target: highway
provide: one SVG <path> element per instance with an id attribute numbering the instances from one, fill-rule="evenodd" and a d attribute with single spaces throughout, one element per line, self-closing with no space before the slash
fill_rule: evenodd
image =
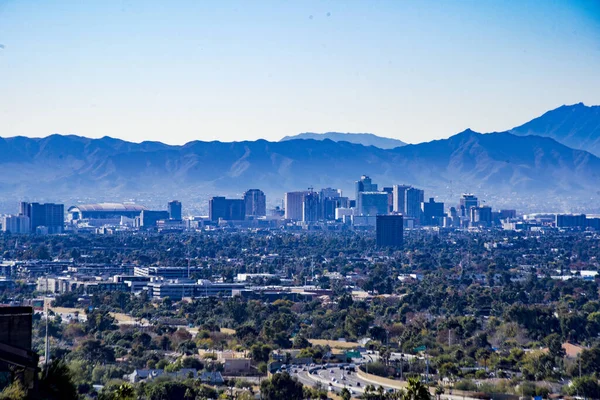
<path id="1" fill-rule="evenodd" d="M 320 365 L 316 365 L 312 367 L 300 366 L 290 366 L 288 371 L 290 375 L 296 377 L 303 385 L 308 386 L 315 387 L 319 385 L 330 392 L 340 393 L 343 388 L 347 388 L 355 398 L 363 393 L 366 386 L 371 384 L 376 388 L 382 385 L 386 391 L 393 391 L 399 389 L 383 384 L 373 383 L 359 378 L 356 372 L 348 371 L 341 369 L 346 364 L 333 364 L 327 368 Z M 446 394 L 441 395 L 441 399 L 450 400 L 476 400 L 468 397 Z M 400 386 L 403 382 L 398 381 Z"/>
<path id="2" fill-rule="evenodd" d="M 319 385 L 331 392 L 339 393 L 344 387 L 351 391 L 351 394 L 358 396 L 364 392 L 364 388 L 371 383 L 358 377 L 357 372 L 347 371 L 343 370 L 340 366 L 332 366 L 328 368 L 321 367 L 323 366 L 290 368 L 290 374 L 296 377 L 303 385 L 315 387 Z M 396 390 L 393 388 L 385 385 L 381 385 L 387 390 Z"/>

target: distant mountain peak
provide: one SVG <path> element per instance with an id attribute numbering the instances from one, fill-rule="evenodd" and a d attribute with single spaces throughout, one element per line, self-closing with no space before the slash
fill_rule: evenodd
<path id="1" fill-rule="evenodd" d="M 582 102 L 571 105 L 563 105 L 555 109 L 548 111 L 542 115 L 520 126 L 514 128 L 509 132 L 518 135 L 535 135 L 549 137 L 554 139 L 570 147 L 585 150 L 600 156 L 600 106 L 587 106 Z"/>
<path id="2" fill-rule="evenodd" d="M 373 146 L 384 149 L 390 149 L 407 145 L 406 143 L 400 140 L 378 136 L 371 133 L 352 133 L 330 132 L 322 133 L 306 132 L 291 136 L 286 136 L 279 141 L 298 140 L 305 140 L 309 139 L 316 140 L 324 140 L 328 139 L 337 142 L 345 141 L 350 143 L 359 144 L 365 146 Z"/>

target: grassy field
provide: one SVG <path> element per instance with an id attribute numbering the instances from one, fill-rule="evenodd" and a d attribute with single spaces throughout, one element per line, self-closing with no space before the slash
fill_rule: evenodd
<path id="1" fill-rule="evenodd" d="M 355 348 L 360 346 L 360 344 L 356 342 L 343 342 L 334 340 L 316 339 L 307 339 L 313 345 L 330 346 L 333 350 L 334 348 L 341 349 L 350 349 Z"/>

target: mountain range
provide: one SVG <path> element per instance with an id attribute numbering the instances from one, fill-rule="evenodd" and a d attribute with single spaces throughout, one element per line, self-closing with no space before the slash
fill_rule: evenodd
<path id="1" fill-rule="evenodd" d="M 582 103 L 569 106 L 562 106 L 558 108 L 547 112 L 541 116 L 525 124 L 511 130 L 510 133 L 518 135 L 538 135 L 552 138 L 570 147 L 588 151 L 600 157 L 600 106 L 586 106 Z"/>
<path id="2" fill-rule="evenodd" d="M 542 205 L 547 209 L 560 200 L 563 206 L 597 202 L 600 158 L 589 152 L 569 147 L 556 139 L 568 137 L 574 147 L 577 140 L 592 140 L 600 125 L 600 117 L 589 110 L 598 109 L 577 104 L 559 108 L 508 132 L 483 134 L 467 130 L 442 140 L 385 149 L 342 141 L 305 139 L 293 139 L 276 142 L 261 140 L 226 143 L 194 141 L 178 147 L 157 142 L 133 143 L 108 137 L 97 139 L 57 134 L 42 138 L 13 137 L 0 139 L 0 200 L 15 203 L 21 199 L 70 202 L 81 201 L 121 201 L 134 198 L 141 202 L 161 204 L 174 197 L 197 206 L 197 210 L 205 206 L 207 195 L 222 194 L 240 196 L 246 189 L 256 187 L 265 191 L 271 201 L 282 198 L 285 191 L 327 187 L 341 188 L 353 199 L 353 182 L 365 173 L 382 187 L 405 183 L 426 189 L 426 195 L 454 201 L 465 191 L 473 192 L 499 205 L 522 207 L 533 204 Z"/>
<path id="3" fill-rule="evenodd" d="M 283 141 L 301 139 L 305 139 L 324 140 L 328 139 L 337 142 L 343 141 L 351 143 L 360 144 L 364 146 L 373 146 L 385 149 L 392 149 L 406 145 L 406 143 L 400 140 L 378 136 L 371 133 L 341 133 L 337 132 L 315 133 L 308 132 L 290 136 L 286 136 L 279 141 Z"/>

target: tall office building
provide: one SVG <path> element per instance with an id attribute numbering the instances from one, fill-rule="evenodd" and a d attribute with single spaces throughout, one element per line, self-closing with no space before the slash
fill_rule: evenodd
<path id="1" fill-rule="evenodd" d="M 459 208 L 460 212 L 460 216 L 465 217 L 469 217 L 470 215 L 470 209 L 473 207 L 477 207 L 479 204 L 478 199 L 475 195 L 471 194 L 463 194 L 460 199 Z"/>
<path id="2" fill-rule="evenodd" d="M 152 228 L 156 227 L 159 220 L 166 220 L 170 218 L 170 211 L 154 210 L 142 210 L 139 217 L 136 217 L 137 225 L 139 227 L 148 228 Z"/>
<path id="3" fill-rule="evenodd" d="M 378 247 L 386 247 L 401 248 L 403 245 L 403 215 L 378 215 L 376 218 L 376 243 Z"/>
<path id="4" fill-rule="evenodd" d="M 428 202 L 423 202 L 421 207 L 422 215 L 422 225 L 432 225 L 434 226 L 441 225 L 442 220 L 445 215 L 444 212 L 444 202 L 435 202 L 434 198 L 430 198 Z"/>
<path id="5" fill-rule="evenodd" d="M 342 197 L 342 191 L 338 189 L 330 188 L 324 188 L 320 190 L 319 195 L 321 199 L 329 197 L 330 198 L 335 198 Z"/>
<path id="6" fill-rule="evenodd" d="M 263 191 L 256 189 L 250 189 L 244 193 L 245 210 L 246 216 L 253 216 L 255 217 L 266 216 L 266 197 Z"/>
<path id="7" fill-rule="evenodd" d="M 7 215 L 0 217 L 0 222 L 2 225 L 2 232 L 9 232 L 15 234 L 25 234 L 30 233 L 30 221 L 28 216 L 22 215 Z"/>
<path id="8" fill-rule="evenodd" d="M 348 207 L 348 197 L 342 197 L 342 191 L 338 189 L 329 188 L 325 188 L 320 190 L 319 194 L 320 208 L 320 219 L 329 220 L 335 220 L 335 209 L 342 207 Z"/>
<path id="9" fill-rule="evenodd" d="M 388 194 L 384 192 L 360 192 L 358 197 L 360 206 L 359 209 L 359 215 L 365 216 L 369 216 L 384 215 L 388 214 Z"/>
<path id="10" fill-rule="evenodd" d="M 217 196 L 210 199 L 209 204 L 209 217 L 211 221 L 218 221 L 219 219 L 228 220 L 245 220 L 245 203 L 243 199 L 227 199 L 224 197 Z"/>
<path id="11" fill-rule="evenodd" d="M 284 197 L 285 217 L 286 219 L 297 220 L 302 220 L 303 216 L 303 206 L 304 196 L 309 192 L 303 191 L 296 192 L 286 192 Z"/>
<path id="12" fill-rule="evenodd" d="M 384 187 L 382 190 L 382 192 L 384 192 L 388 194 L 388 208 L 387 212 L 388 214 L 393 212 L 393 187 Z"/>
<path id="13" fill-rule="evenodd" d="M 470 216 L 470 221 L 473 226 L 486 226 L 486 227 L 491 225 L 493 220 L 492 212 L 492 208 L 488 206 L 477 206 L 469 208 Z"/>
<path id="14" fill-rule="evenodd" d="M 20 214 L 29 217 L 29 231 L 35 233 L 37 229 L 43 227 L 47 228 L 47 232 L 51 234 L 62 233 L 64 229 L 64 204 L 45 203 L 47 204 L 20 202 Z"/>
<path id="15" fill-rule="evenodd" d="M 182 205 L 180 201 L 175 200 L 168 202 L 168 209 L 169 219 L 174 220 L 182 220 Z"/>
<path id="16" fill-rule="evenodd" d="M 405 214 L 406 210 L 405 204 L 406 196 L 406 191 L 412 186 L 404 185 L 394 185 L 392 189 L 393 195 L 392 193 L 393 199 L 393 212 Z"/>
<path id="17" fill-rule="evenodd" d="M 417 189 L 411 187 L 406 190 L 405 195 L 405 216 L 415 218 L 416 220 L 420 220 L 421 214 L 421 205 L 424 201 L 424 190 Z"/>
<path id="18" fill-rule="evenodd" d="M 356 207 L 359 211 L 361 209 L 360 198 L 359 194 L 362 192 L 377 192 L 377 184 L 373 184 L 371 178 L 363 174 L 359 180 L 355 182 L 355 186 L 356 192 L 355 190 Z"/>
<path id="19" fill-rule="evenodd" d="M 320 218 L 320 206 L 319 195 L 315 192 L 309 191 L 311 192 L 306 193 L 303 199 L 302 212 L 302 222 L 317 222 Z"/>

